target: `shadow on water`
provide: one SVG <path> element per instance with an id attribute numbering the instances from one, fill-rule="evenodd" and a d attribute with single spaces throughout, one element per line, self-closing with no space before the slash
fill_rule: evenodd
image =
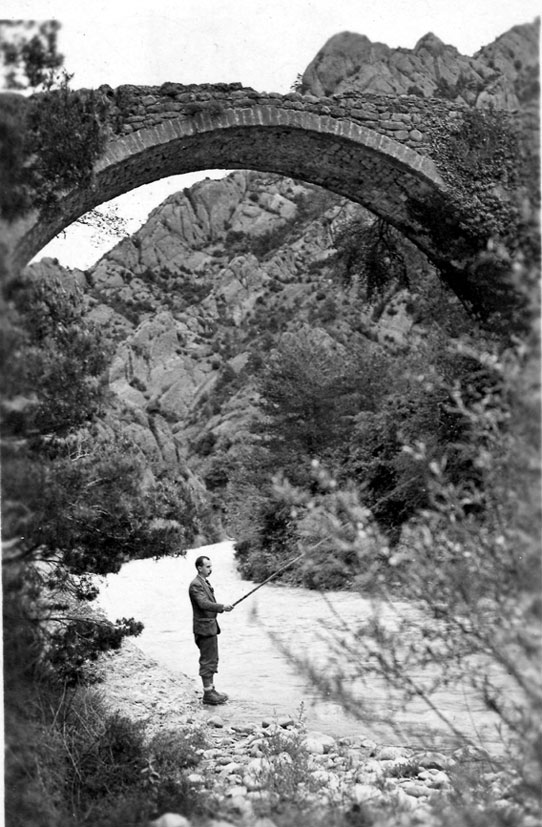
<path id="1" fill-rule="evenodd" d="M 360 735 L 382 742 L 443 749 L 455 745 L 451 734 L 440 719 L 419 700 L 412 701 L 405 710 L 392 709 L 393 700 L 384 686 L 374 682 L 364 696 L 374 711 L 374 721 L 360 721 L 348 714 L 337 704 L 318 694 L 307 678 L 296 669 L 272 638 L 298 655 L 310 655 L 311 661 L 324 664 L 327 648 L 322 630 L 334 627 L 334 610 L 348 626 L 369 616 L 372 604 L 354 592 L 327 592 L 324 599 L 320 593 L 300 588 L 269 583 L 230 612 L 220 615 L 221 634 L 219 638 L 220 660 L 216 686 L 230 695 L 230 701 L 219 710 L 226 723 L 252 722 L 260 723 L 262 719 L 299 718 L 301 713 L 306 726 L 335 736 Z M 218 602 L 232 603 L 256 585 L 241 578 L 235 567 L 232 542 L 218 544 L 188 551 L 185 557 L 130 561 L 117 575 L 110 575 L 102 582 L 98 603 L 109 618 L 132 617 L 143 622 L 146 627 L 136 643 L 141 650 L 172 672 L 182 672 L 198 682 L 198 652 L 193 640 L 191 605 L 188 596 L 188 585 L 196 573 L 194 561 L 201 552 L 209 555 L 213 565 L 212 581 Z M 499 740 L 494 719 L 466 689 L 443 691 L 437 697 L 438 707 L 459 730 L 491 752 L 497 751 Z M 393 714 L 395 726 L 389 725 Z"/>

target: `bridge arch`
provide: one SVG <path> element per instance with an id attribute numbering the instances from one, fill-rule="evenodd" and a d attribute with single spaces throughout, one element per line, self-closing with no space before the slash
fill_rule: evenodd
<path id="1" fill-rule="evenodd" d="M 275 95 L 262 102 L 259 98 L 234 100 L 186 105 L 180 110 L 174 109 L 156 123 L 139 116 L 139 129 L 131 125 L 110 136 L 103 154 L 96 163 L 89 187 L 62 193 L 55 209 L 29 215 L 10 227 L 10 263 L 15 270 L 23 267 L 43 246 L 63 229 L 93 207 L 140 186 L 173 175 L 208 169 L 252 169 L 289 176 L 318 185 L 361 204 L 399 229 L 438 264 L 446 260 L 446 252 L 436 248 L 428 229 L 413 216 L 409 205 L 428 201 L 446 203 L 450 196 L 450 190 L 430 157 L 391 137 L 407 132 L 370 128 L 341 110 L 329 114 L 329 108 L 317 102 L 302 108 L 289 108 L 287 97 Z"/>

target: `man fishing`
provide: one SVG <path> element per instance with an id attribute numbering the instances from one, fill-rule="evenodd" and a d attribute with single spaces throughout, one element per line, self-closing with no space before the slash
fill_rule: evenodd
<path id="1" fill-rule="evenodd" d="M 212 566 L 210 558 L 202 555 L 197 558 L 195 563 L 198 574 L 190 584 L 189 593 L 193 611 L 193 630 L 196 644 L 200 652 L 199 665 L 199 672 L 203 685 L 203 703 L 213 705 L 225 703 L 228 699 L 227 694 L 219 693 L 214 686 L 214 675 L 218 670 L 218 642 L 217 637 L 220 632 L 220 628 L 217 621 L 217 613 L 231 612 L 234 606 L 217 603 L 215 598 L 213 589 L 207 578 L 212 574 Z"/>
<path id="2" fill-rule="evenodd" d="M 226 694 L 217 692 L 214 686 L 214 675 L 218 670 L 218 644 L 217 637 L 220 632 L 220 628 L 216 619 L 218 613 L 232 611 L 234 607 L 303 557 L 302 553 L 281 567 L 261 583 L 230 605 L 221 604 L 216 602 L 213 589 L 208 579 L 212 571 L 211 561 L 209 557 L 202 555 L 197 558 L 195 563 L 198 574 L 190 584 L 189 589 L 189 594 L 193 610 L 193 630 L 196 644 L 200 650 L 199 671 L 203 684 L 203 703 L 214 705 L 225 703 L 229 698 Z"/>

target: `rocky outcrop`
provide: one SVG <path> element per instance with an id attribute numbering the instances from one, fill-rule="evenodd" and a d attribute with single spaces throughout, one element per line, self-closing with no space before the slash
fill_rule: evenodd
<path id="1" fill-rule="evenodd" d="M 422 37 L 412 49 L 401 48 L 393 49 L 382 43 L 372 43 L 365 35 L 343 32 L 330 38 L 306 69 L 302 78 L 302 91 L 318 96 L 344 93 L 348 91 L 367 92 L 390 95 L 413 94 L 425 97 L 443 97 L 481 107 L 494 106 L 500 109 L 515 110 L 538 96 L 538 26 L 537 22 L 514 27 L 491 44 L 482 48 L 472 57 L 461 55 L 455 47 L 446 44 L 431 32 Z"/>
<path id="2" fill-rule="evenodd" d="M 412 312 L 417 294 L 399 289 L 381 299 L 378 307 L 358 302 L 351 287 L 337 280 L 336 238 L 351 219 L 371 220 L 361 207 L 322 190 L 291 179 L 239 170 L 218 181 L 205 180 L 168 198 L 154 210 L 138 232 L 124 239 L 87 272 L 73 271 L 68 275 L 86 290 L 88 314 L 116 344 L 108 379 L 117 401 L 111 414 L 147 456 L 151 470 L 172 465 L 184 477 L 199 503 L 205 498 L 205 486 L 213 487 L 213 457 L 228 455 L 242 445 L 251 422 L 257 415 L 257 393 L 253 380 L 253 358 L 263 358 L 282 336 L 309 327 L 348 350 L 361 338 L 382 346 L 399 349 L 423 333 L 423 323 Z M 344 33 L 329 39 L 303 75 L 303 90 L 317 96 L 359 92 L 389 95 L 437 95 L 480 106 L 491 103 L 511 110 L 532 100 L 536 94 L 538 25 L 518 26 L 470 58 L 428 33 L 411 49 L 392 49 L 358 34 Z M 427 261 L 412 248 L 408 253 L 410 267 L 419 274 L 432 274 Z M 57 266 L 48 260 L 33 266 L 49 277 Z"/>
<path id="3" fill-rule="evenodd" d="M 141 439 L 149 451 L 156 444 L 176 462 L 187 462 L 194 472 L 205 477 L 212 462 L 208 455 L 223 451 L 227 453 L 243 442 L 248 426 L 256 414 L 257 395 L 251 380 L 250 353 L 268 350 L 272 342 L 289 331 L 321 327 L 320 338 L 347 343 L 360 336 L 402 347 L 413 322 L 404 311 L 408 298 L 397 293 L 374 320 L 371 308 L 352 307 L 347 293 L 332 276 L 334 264 L 333 237 L 353 217 L 366 215 L 361 208 L 315 188 L 287 179 L 250 172 L 235 172 L 220 181 L 206 181 L 167 199 L 133 237 L 124 239 L 87 274 L 90 318 L 101 324 L 118 343 L 109 374 L 110 387 L 131 414 L 131 431 L 147 422 L 153 431 Z M 156 422 L 170 437 L 157 440 Z M 350 307 L 350 321 L 337 307 Z"/>

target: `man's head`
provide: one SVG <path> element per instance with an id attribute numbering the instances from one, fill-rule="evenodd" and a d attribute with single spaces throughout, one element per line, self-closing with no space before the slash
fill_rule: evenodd
<path id="1" fill-rule="evenodd" d="M 198 573 L 202 576 L 206 578 L 211 574 L 212 570 L 212 565 L 210 559 L 207 557 L 202 555 L 196 559 L 195 563 Z"/>

